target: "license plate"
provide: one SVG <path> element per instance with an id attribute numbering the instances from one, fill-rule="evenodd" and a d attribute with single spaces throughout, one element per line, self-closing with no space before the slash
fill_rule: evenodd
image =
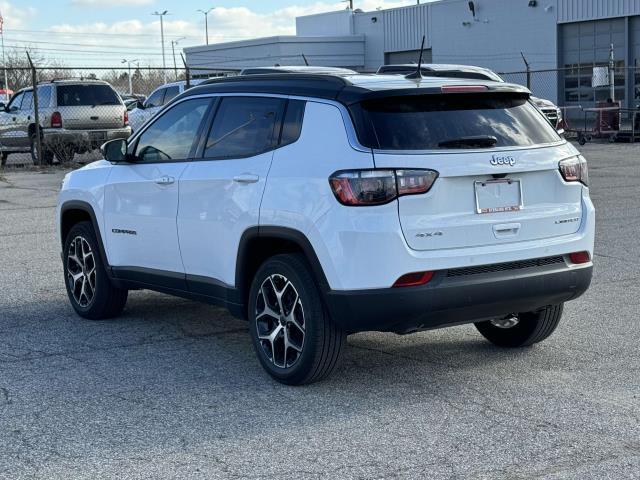
<path id="1" fill-rule="evenodd" d="M 476 212 L 480 214 L 519 211 L 523 208 L 522 199 L 522 192 L 520 180 L 504 179 L 495 179 L 497 180 L 479 181 L 475 181 Z"/>
<path id="2" fill-rule="evenodd" d="M 89 137 L 91 141 L 106 141 L 106 132 L 89 132 Z"/>

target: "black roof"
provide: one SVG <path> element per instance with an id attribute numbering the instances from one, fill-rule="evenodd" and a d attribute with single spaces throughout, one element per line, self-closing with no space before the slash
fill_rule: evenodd
<path id="1" fill-rule="evenodd" d="M 440 78 L 426 78 L 415 80 L 396 75 L 345 75 L 280 73 L 259 75 L 239 76 L 208 80 L 184 93 L 181 97 L 207 93 L 267 93 L 318 98 L 339 101 L 347 106 L 364 100 L 379 97 L 430 94 L 441 94 L 443 85 L 452 86 L 479 85 L 486 86 L 488 92 L 504 92 L 530 94 L 529 90 L 519 85 L 479 80 Z"/>

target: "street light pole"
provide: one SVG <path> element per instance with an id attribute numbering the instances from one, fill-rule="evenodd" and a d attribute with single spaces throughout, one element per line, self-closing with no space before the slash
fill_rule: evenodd
<path id="1" fill-rule="evenodd" d="M 163 71 L 163 75 L 164 83 L 166 83 L 166 68 L 165 49 L 164 34 L 163 21 L 163 17 L 169 13 L 166 9 L 162 12 L 157 11 L 152 14 L 160 17 L 161 37 L 162 49 Z"/>
<path id="2" fill-rule="evenodd" d="M 175 52 L 175 47 L 179 42 L 180 41 L 186 38 L 187 37 L 181 37 L 179 38 L 171 41 L 172 48 L 172 52 L 174 67 L 175 79 L 177 82 L 178 78 L 177 65 L 176 61 Z"/>
<path id="3" fill-rule="evenodd" d="M 132 81 L 131 68 L 131 63 L 139 61 L 137 59 L 133 60 L 131 60 L 123 59 L 121 63 L 127 63 L 128 65 L 128 73 L 129 93 L 131 95 L 133 95 Z"/>
<path id="4" fill-rule="evenodd" d="M 205 19 L 205 38 L 207 46 L 209 44 L 208 23 L 208 14 L 216 7 L 212 7 L 205 11 L 198 8 L 197 12 L 199 12 L 203 14 Z"/>

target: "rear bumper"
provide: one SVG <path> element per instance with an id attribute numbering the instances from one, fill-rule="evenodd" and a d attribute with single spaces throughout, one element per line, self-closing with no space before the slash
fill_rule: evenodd
<path id="1" fill-rule="evenodd" d="M 329 291 L 325 297 L 328 308 L 334 321 L 349 332 L 370 331 L 388 331 L 403 333 L 492 319 L 513 313 L 533 311 L 548 305 L 557 304 L 577 298 L 588 289 L 592 276 L 592 265 L 582 266 L 569 266 L 565 264 L 498 272 L 451 277 L 444 271 L 438 272 L 430 283 L 425 286 L 352 291 Z"/>
<path id="2" fill-rule="evenodd" d="M 122 138 L 127 139 L 131 134 L 131 128 L 128 126 L 123 128 L 113 129 L 77 130 L 71 130 L 62 128 L 48 129 L 43 130 L 44 145 L 53 146 L 61 144 L 77 146 L 81 148 L 97 148 L 105 142 L 111 140 Z"/>

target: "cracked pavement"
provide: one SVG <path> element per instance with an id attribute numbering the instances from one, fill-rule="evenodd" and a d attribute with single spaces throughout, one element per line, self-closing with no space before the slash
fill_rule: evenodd
<path id="1" fill-rule="evenodd" d="M 582 148 L 590 163 L 592 194 L 597 210 L 596 272 L 591 289 L 579 300 L 569 303 L 557 332 L 544 343 L 521 351 L 500 350 L 485 342 L 471 325 L 405 336 L 373 333 L 351 335 L 342 364 L 327 381 L 301 388 L 278 385 L 263 372 L 253 353 L 246 324 L 217 308 L 146 291 L 132 292 L 125 313 L 117 320 L 93 322 L 76 317 L 66 298 L 54 222 L 55 197 L 63 174 L 58 168 L 47 173 L 10 169 L 0 175 L 0 479 L 108 478 L 129 479 L 167 478 L 320 479 L 428 478 L 433 479 L 628 479 L 640 477 L 640 281 L 640 166 L 638 146 L 590 144 Z"/>

